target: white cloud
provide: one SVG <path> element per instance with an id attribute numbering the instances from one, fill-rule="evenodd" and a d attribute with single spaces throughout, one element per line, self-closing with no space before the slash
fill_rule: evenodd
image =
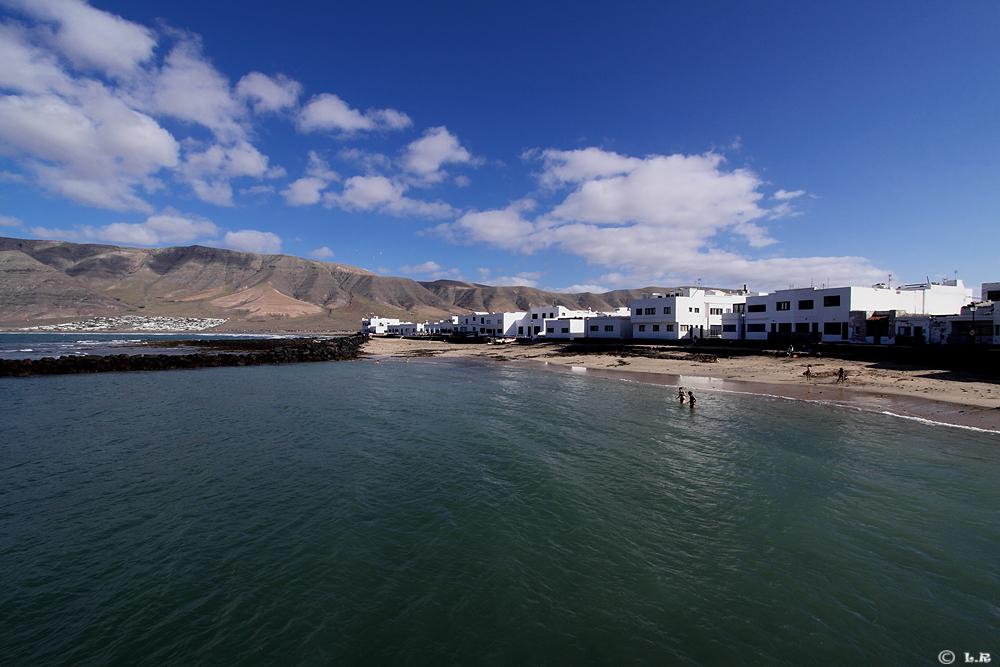
<path id="1" fill-rule="evenodd" d="M 432 280 L 439 280 L 443 279 L 456 280 L 464 280 L 460 270 L 454 267 L 453 269 L 443 270 L 431 273 L 428 277 Z"/>
<path id="2" fill-rule="evenodd" d="M 256 185 L 248 188 L 241 189 L 239 194 L 246 196 L 251 196 L 264 195 L 274 193 L 275 189 L 273 185 Z"/>
<path id="3" fill-rule="evenodd" d="M 779 189 L 778 191 L 774 193 L 773 198 L 779 200 L 790 200 L 801 196 L 806 194 L 805 190 L 798 190 L 789 192 L 783 189 Z"/>
<path id="4" fill-rule="evenodd" d="M 268 159 L 249 142 L 246 107 L 233 93 L 226 78 L 202 55 L 197 36 L 169 32 L 177 40 L 160 66 L 153 59 L 156 33 L 74 0 L 41 0 L 16 4 L 38 22 L 32 28 L 13 21 L 0 24 L 0 85 L 10 93 L 0 99 L 0 151 L 19 159 L 21 167 L 42 186 L 75 202 L 118 211 L 152 211 L 142 194 L 163 190 L 162 171 L 173 171 L 177 181 L 188 184 L 199 199 L 221 205 L 232 205 L 232 179 L 263 178 L 281 176 L 284 170 L 268 166 Z M 212 133 L 214 141 L 177 140 L 154 117 L 168 117 L 204 127 Z M 273 106 L 280 102 L 261 92 L 260 78 L 249 78 L 246 95 L 257 90 L 256 103 Z M 86 71 L 104 71 L 107 80 L 92 78 Z M 269 80 L 279 87 L 292 85 L 286 80 Z"/>
<path id="5" fill-rule="evenodd" d="M 434 230 L 450 241 L 467 243 L 484 242 L 505 249 L 529 253 L 544 245 L 538 241 L 535 225 L 524 218 L 523 214 L 534 209 L 537 204 L 532 200 L 526 199 L 514 202 L 504 209 L 479 212 L 473 211 L 462 215 L 456 222 L 439 225 Z"/>
<path id="6" fill-rule="evenodd" d="M 7 0 L 7 4 L 16 7 L 36 19 L 52 27 L 51 32 L 46 35 L 50 44 L 77 67 L 95 69 L 111 75 L 129 74 L 141 64 L 149 60 L 157 41 L 153 31 L 109 13 L 96 9 L 79 0 Z"/>
<path id="7" fill-rule="evenodd" d="M 400 130 L 411 126 L 412 122 L 406 114 L 392 109 L 370 110 L 363 113 L 350 107 L 344 100 L 334 94 L 324 93 L 312 98 L 298 115 L 298 126 L 301 131 L 306 132 L 321 130 L 338 132 L 348 134 L 362 131 L 385 130 Z"/>
<path id="8" fill-rule="evenodd" d="M 224 247 L 237 250 L 262 254 L 277 254 L 281 252 L 281 239 L 275 233 L 253 230 L 240 230 L 236 232 L 227 232 L 220 243 Z"/>
<path id="9" fill-rule="evenodd" d="M 541 153 L 544 170 L 540 177 L 541 184 L 546 187 L 559 187 L 569 183 L 577 183 L 598 178 L 602 178 L 629 173 L 641 164 L 642 159 L 626 157 L 591 147 L 590 148 L 568 151 L 549 149 Z M 537 153 L 529 151 L 521 156 L 527 160 L 534 159 Z"/>
<path id="10" fill-rule="evenodd" d="M 255 113 L 275 112 L 295 106 L 301 93 L 302 87 L 300 83 L 280 74 L 273 78 L 259 72 L 251 72 L 240 79 L 236 88 L 237 95 L 250 103 Z"/>
<path id="11" fill-rule="evenodd" d="M 323 247 L 313 250 L 307 253 L 309 257 L 318 260 L 331 260 L 335 255 L 333 251 L 329 247 L 323 246 Z"/>
<path id="12" fill-rule="evenodd" d="M 142 101 L 150 111 L 201 125 L 211 130 L 219 140 L 226 143 L 244 140 L 247 134 L 241 120 L 246 110 L 232 94 L 228 80 L 202 55 L 200 40 L 189 36 L 179 41 L 168 54 L 163 65 L 149 83 L 152 87 L 145 91 L 146 97 Z"/>
<path id="13" fill-rule="evenodd" d="M 387 156 L 380 153 L 367 151 L 356 148 L 345 149 L 338 152 L 337 157 L 345 161 L 356 163 L 369 173 L 373 173 L 379 170 L 389 170 L 392 166 L 392 160 Z"/>
<path id="14" fill-rule="evenodd" d="M 471 184 L 471 180 L 467 176 L 463 175 L 455 176 L 455 182 L 457 186 L 462 187 L 466 187 Z"/>
<path id="15" fill-rule="evenodd" d="M 120 222 L 98 227 L 85 226 L 72 230 L 51 229 L 42 227 L 33 227 L 31 231 L 34 235 L 46 238 L 60 238 L 73 241 L 85 241 L 137 246 L 156 246 L 188 244 L 200 239 L 209 239 L 217 236 L 221 231 L 214 223 L 201 217 L 183 214 L 169 207 L 158 214 L 150 216 L 143 223 L 128 223 Z"/>
<path id="16" fill-rule="evenodd" d="M 439 183 L 448 175 L 441 169 L 442 165 L 449 163 L 469 163 L 472 159 L 471 153 L 461 145 L 458 139 L 443 126 L 431 128 L 419 139 L 408 145 L 402 159 L 404 170 L 416 178 L 416 182 L 424 184 Z"/>
<path id="17" fill-rule="evenodd" d="M 577 284 L 562 288 L 554 288 L 552 287 L 546 288 L 546 291 L 572 294 L 589 293 L 598 294 L 610 291 L 608 288 L 601 285 L 591 284 Z"/>
<path id="18" fill-rule="evenodd" d="M 216 144 L 200 152 L 189 151 L 179 170 L 180 179 L 189 184 L 197 196 L 204 201 L 222 206 L 233 206 L 231 182 L 234 178 L 247 176 L 257 178 L 269 177 L 268 158 L 247 142 L 241 141 L 228 146 Z"/>
<path id="19" fill-rule="evenodd" d="M 286 204 L 293 206 L 304 206 L 316 204 L 320 201 L 322 191 L 333 181 L 339 180 L 339 175 L 331 170 L 326 162 L 314 151 L 310 151 L 308 165 L 306 171 L 307 175 L 291 183 L 287 188 L 279 193 L 285 198 Z"/>
<path id="20" fill-rule="evenodd" d="M 339 194 L 329 192 L 323 195 L 327 206 L 336 206 L 349 211 L 377 211 L 398 216 L 412 215 L 433 218 L 442 218 L 454 215 L 454 208 L 443 202 L 427 202 L 402 196 L 409 186 L 381 175 L 372 176 L 354 176 L 345 181 L 343 191 Z"/>
<path id="21" fill-rule="evenodd" d="M 15 217 L 9 216 L 0 215 L 0 227 L 19 227 L 23 224 L 21 220 Z"/>
<path id="22" fill-rule="evenodd" d="M 534 288 L 539 287 L 539 281 L 543 274 L 542 272 L 520 272 L 513 276 L 501 276 L 487 280 L 481 281 L 481 284 L 496 286 L 524 286 Z"/>
<path id="23" fill-rule="evenodd" d="M 433 261 L 428 261 L 421 264 L 413 266 L 409 265 L 405 265 L 399 268 L 400 272 L 405 275 L 414 274 L 424 274 L 426 273 L 442 271 L 444 267 Z"/>
<path id="24" fill-rule="evenodd" d="M 455 222 L 440 225 L 433 230 L 452 242 L 483 243 L 528 254 L 543 248 L 556 248 L 615 270 L 600 279 L 602 283 L 633 285 L 655 280 L 707 278 L 718 284 L 764 283 L 764 287 L 791 282 L 804 282 L 818 274 L 848 282 L 867 282 L 883 272 L 872 267 L 869 261 L 860 257 L 770 258 L 751 259 L 732 247 L 742 242 L 755 249 L 776 243 L 759 221 L 794 214 L 784 202 L 773 208 L 761 207 L 763 181 L 749 169 L 725 170 L 723 157 L 719 154 L 630 157 L 590 148 L 573 151 L 548 150 L 540 153 L 544 165 L 538 181 L 544 188 L 569 188 L 569 193 L 558 203 L 532 218 L 527 215 L 537 205 L 531 200 L 520 200 L 503 209 L 466 213 Z M 530 160 L 540 154 L 531 151 L 524 156 Z"/>

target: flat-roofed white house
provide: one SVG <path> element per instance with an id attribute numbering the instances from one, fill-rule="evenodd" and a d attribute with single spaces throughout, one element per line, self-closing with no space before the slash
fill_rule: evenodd
<path id="1" fill-rule="evenodd" d="M 677 340 L 695 338 L 721 338 L 723 334 L 723 318 L 727 313 L 732 314 L 734 307 L 746 301 L 746 293 L 742 291 L 694 287 L 680 287 L 662 294 L 654 293 L 649 297 L 631 300 L 631 313 L 632 338 L 639 339 Z"/>
<path id="2" fill-rule="evenodd" d="M 498 337 L 515 336 L 519 322 L 525 317 L 526 313 L 522 311 L 516 312 L 476 312 L 471 314 L 458 316 L 457 330 L 459 334 L 474 335 L 492 337 Z"/>
<path id="3" fill-rule="evenodd" d="M 585 337 L 597 339 L 621 339 L 632 338 L 631 316 L 627 314 L 618 314 L 616 309 L 616 314 L 600 314 L 585 318 Z"/>
<path id="4" fill-rule="evenodd" d="M 746 298 L 745 339 L 750 340 L 809 340 L 829 342 L 842 341 L 877 343 L 890 342 L 889 315 L 947 315 L 960 313 L 962 306 L 972 301 L 972 290 L 965 287 L 961 280 L 952 280 L 941 283 L 928 283 L 890 288 L 882 284 L 870 287 L 796 288 Z"/>
<path id="5" fill-rule="evenodd" d="M 458 316 L 451 316 L 451 317 L 432 323 L 426 323 L 424 326 L 424 333 L 431 335 L 449 335 L 453 334 L 459 318 Z"/>
<path id="6" fill-rule="evenodd" d="M 547 320 L 571 318 L 583 318 L 597 314 L 589 310 L 572 310 L 563 306 L 543 306 L 530 309 L 517 325 L 517 331 L 516 336 L 531 337 L 547 337 L 549 328 L 555 329 L 555 325 L 546 325 Z M 563 326 L 559 325 L 560 333 Z"/>
<path id="7" fill-rule="evenodd" d="M 1000 309 L 997 302 L 989 301 L 964 306 L 960 313 L 947 318 L 950 331 L 945 341 L 949 344 L 1000 344 Z"/>
<path id="8" fill-rule="evenodd" d="M 425 325 L 424 323 L 403 322 L 399 322 L 388 326 L 388 330 L 387 333 L 391 335 L 398 335 L 402 336 L 423 334 Z"/>
<path id="9" fill-rule="evenodd" d="M 388 327 L 392 325 L 398 325 L 401 320 L 393 318 L 371 317 L 362 319 L 362 333 L 382 335 L 388 333 Z"/>

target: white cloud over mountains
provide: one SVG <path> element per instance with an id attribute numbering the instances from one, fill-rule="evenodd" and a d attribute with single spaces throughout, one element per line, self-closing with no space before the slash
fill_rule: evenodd
<path id="1" fill-rule="evenodd" d="M 181 213 L 171 207 L 161 212 L 150 216 L 142 223 L 117 222 L 102 226 L 80 226 L 73 229 L 55 229 L 37 226 L 30 228 L 31 233 L 41 238 L 60 239 L 76 242 L 92 242 L 151 247 L 200 243 L 207 245 L 259 253 L 280 253 L 282 240 L 275 233 L 253 230 L 225 231 L 206 218 Z"/>
<path id="2" fill-rule="evenodd" d="M 233 180 L 261 181 L 285 176 L 254 144 L 252 137 L 255 118 L 274 113 L 293 121 L 304 132 L 322 130 L 348 135 L 381 130 L 401 130 L 413 125 L 407 114 L 391 109 L 356 110 L 335 95 L 322 92 L 300 108 L 301 84 L 285 76 L 249 72 L 235 85 L 204 56 L 199 36 L 168 28 L 150 29 L 90 6 L 81 0 L 3 0 L 13 15 L 0 19 L 0 153 L 14 158 L 36 184 L 74 202 L 115 211 L 153 212 L 146 196 L 179 183 L 205 202 L 221 206 L 234 205 Z M 297 184 L 286 199 L 299 204 L 309 199 L 306 184 Z M 178 127 L 191 132 L 190 136 L 174 135 Z"/>
<path id="3" fill-rule="evenodd" d="M 461 243 L 482 243 L 526 254 L 553 247 L 614 271 L 598 278 L 603 284 L 624 285 L 705 277 L 718 284 L 756 283 L 768 286 L 796 282 L 803 284 L 816 275 L 845 284 L 874 280 L 883 273 L 861 257 L 786 258 L 778 256 L 751 259 L 738 247 L 763 248 L 776 242 L 759 221 L 796 214 L 787 201 L 805 193 L 781 191 L 774 197 L 782 203 L 772 209 L 762 205 L 764 182 L 752 171 L 742 168 L 726 170 L 723 155 L 712 152 L 701 155 L 654 155 L 637 158 L 592 148 L 569 151 L 550 150 L 526 153 L 524 158 L 542 160 L 542 170 L 537 176 L 543 194 L 567 193 L 556 204 L 538 213 L 539 203 L 527 197 L 501 209 L 467 212 L 454 222 L 440 225 L 434 230 L 448 240 Z"/>
<path id="4" fill-rule="evenodd" d="M 33 228 L 41 236 L 144 245 L 204 242 L 258 252 L 280 252 L 281 240 L 275 233 L 253 230 L 224 231 L 207 220 L 152 205 L 151 196 L 165 194 L 187 195 L 217 206 L 235 206 L 237 193 L 257 197 L 278 191 L 288 206 L 321 206 L 349 211 L 448 220 L 433 230 L 450 242 L 488 245 L 518 254 L 554 250 L 577 256 L 605 273 L 586 279 L 615 287 L 703 278 L 717 284 L 783 285 L 818 278 L 844 284 L 879 280 L 883 272 L 862 257 L 783 257 L 769 223 L 801 214 L 798 209 L 810 196 L 805 191 L 780 189 L 767 195 L 768 184 L 749 168 L 729 168 L 722 153 L 629 156 L 596 148 L 530 151 L 521 157 L 538 167 L 536 190 L 502 208 L 460 211 L 445 201 L 415 196 L 433 186 L 471 184 L 464 171 L 484 163 L 445 126 L 433 126 L 389 155 L 347 147 L 336 156 L 351 163 L 355 175 L 338 175 L 318 151 L 310 151 L 303 171 L 293 180 L 258 147 L 256 128 L 263 122 L 287 122 L 309 138 L 346 140 L 372 133 L 388 134 L 412 129 L 413 119 L 394 108 L 360 109 L 329 91 L 307 94 L 300 83 L 281 74 L 245 73 L 234 84 L 204 54 L 199 36 L 165 27 L 147 28 L 91 6 L 82 0 L 0 0 L 6 10 L 0 18 L 0 155 L 14 160 L 20 173 L 0 172 L 3 181 L 37 186 L 79 204 L 117 211 L 142 213 L 146 220 L 64 230 Z M 459 270 L 439 268 L 432 275 L 457 276 Z M 536 283 L 539 279 L 520 274 L 506 277 Z"/>

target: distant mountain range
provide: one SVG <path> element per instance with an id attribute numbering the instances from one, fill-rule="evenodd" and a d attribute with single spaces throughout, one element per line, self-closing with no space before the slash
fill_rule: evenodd
<path id="1" fill-rule="evenodd" d="M 547 305 L 610 311 L 647 292 L 666 290 L 657 287 L 592 294 L 553 293 L 522 286 L 497 287 L 450 280 L 420 282 L 407 278 L 382 276 L 350 265 L 314 261 L 287 255 L 266 255 L 200 246 L 156 248 L 152 249 L 0 237 L 0 327 L 9 328 L 78 320 L 98 316 L 130 315 L 229 318 L 226 329 L 280 329 L 297 331 L 358 330 L 362 318 L 370 314 L 419 321 L 472 311 L 512 311 Z"/>

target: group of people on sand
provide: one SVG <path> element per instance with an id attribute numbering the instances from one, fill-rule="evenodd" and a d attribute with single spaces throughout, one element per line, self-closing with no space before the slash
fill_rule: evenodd
<path id="1" fill-rule="evenodd" d="M 839 367 L 836 383 L 842 383 L 846 382 L 846 375 L 843 367 Z M 803 374 L 807 380 L 813 379 L 813 373 L 811 369 L 811 364 L 807 364 L 807 368 Z"/>
<path id="2" fill-rule="evenodd" d="M 680 404 L 684 404 L 686 399 L 692 409 L 694 408 L 697 400 L 692 391 L 688 391 L 685 397 L 685 392 L 683 387 L 678 387 L 678 397 Z"/>

